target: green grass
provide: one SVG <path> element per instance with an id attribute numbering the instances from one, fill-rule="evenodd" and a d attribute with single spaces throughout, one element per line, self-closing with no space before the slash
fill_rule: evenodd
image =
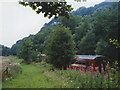
<path id="1" fill-rule="evenodd" d="M 16 63 L 21 63 L 23 59 L 20 59 L 14 56 L 8 56 L 8 57 L 11 61 L 11 63 L 15 62 Z"/>
<path id="2" fill-rule="evenodd" d="M 43 62 L 41 63 L 33 63 L 28 65 L 26 64 L 21 64 L 22 69 L 22 73 L 17 75 L 14 79 L 10 79 L 3 82 L 3 88 L 108 88 L 108 86 L 111 88 L 116 88 L 120 87 L 119 82 L 120 75 L 118 71 L 114 70 L 114 72 L 109 72 L 109 81 L 107 77 L 105 80 L 103 80 L 105 75 L 101 73 L 101 75 L 96 74 L 92 73 L 91 74 L 87 72 L 83 72 L 83 74 L 80 74 L 80 72 L 73 70 L 58 70 L 52 67 L 52 65 Z M 10 57 L 12 62 L 20 62 L 20 60 L 18 58 Z M 93 80 L 93 76 L 95 77 Z M 104 83 L 101 83 L 102 82 Z M 109 82 L 109 85 L 108 84 Z"/>
<path id="3" fill-rule="evenodd" d="M 19 74 L 18 76 L 11 80 L 7 81 L 7 80 L 4 82 L 3 82 L 2 86 L 3 84 L 3 88 L 51 88 L 55 87 L 52 83 L 48 82 L 47 79 L 42 72 L 43 71 L 39 68 L 32 65 L 28 65 L 22 64 L 22 71 L 23 69 L 22 74 Z"/>
<path id="4" fill-rule="evenodd" d="M 60 80 L 59 76 L 56 76 L 55 72 L 53 72 L 51 71 L 52 67 L 51 65 L 44 63 L 33 63 L 31 64 L 21 64 L 22 71 L 21 75 L 20 73 L 12 79 L 7 78 L 7 80 L 6 80 L 2 83 L 2 87 L 5 88 L 58 88 L 62 87 L 62 82 L 64 81 Z M 11 63 L 15 62 L 20 63 L 22 60 L 12 56 L 7 57 L 11 60 Z M 59 81 L 56 79 L 59 78 Z M 50 71 L 47 73 L 45 72 Z"/>

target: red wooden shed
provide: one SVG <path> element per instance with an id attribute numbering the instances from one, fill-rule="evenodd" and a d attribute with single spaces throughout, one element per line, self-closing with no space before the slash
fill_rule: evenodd
<path id="1" fill-rule="evenodd" d="M 69 66 L 72 68 L 80 68 L 81 67 L 85 69 L 89 69 L 90 67 L 93 68 L 93 72 L 94 71 L 97 69 L 99 69 L 99 66 L 104 63 L 104 61 L 108 60 L 108 58 L 102 55 L 76 55 L 73 61 L 75 62 Z"/>

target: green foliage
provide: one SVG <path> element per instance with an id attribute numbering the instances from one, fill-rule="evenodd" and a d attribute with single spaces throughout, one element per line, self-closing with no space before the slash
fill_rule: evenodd
<path id="1" fill-rule="evenodd" d="M 20 49 L 18 55 L 21 59 L 22 57 L 26 63 L 30 63 L 31 59 L 32 59 L 31 54 L 32 56 L 32 48 L 33 44 L 31 40 L 28 38 L 24 39 L 24 40 Z"/>
<path id="2" fill-rule="evenodd" d="M 79 17 L 72 16 L 74 17 L 70 17 L 70 19 L 64 18 L 61 23 L 66 27 L 69 27 L 73 35 L 75 32 L 75 27 L 77 27 L 80 21 Z"/>
<path id="3" fill-rule="evenodd" d="M 66 16 L 64 17 L 69 18 L 69 14 L 72 9 L 73 11 L 73 8 L 71 8 L 71 5 L 67 5 L 67 2 L 31 2 L 27 1 L 29 2 L 19 2 L 19 4 L 21 4 L 26 7 L 27 6 L 31 7 L 32 9 L 36 11 L 37 14 L 42 13 L 40 12 L 44 13 L 44 17 L 52 18 L 50 17 L 55 16 L 56 19 L 58 16 Z"/>
<path id="4" fill-rule="evenodd" d="M 38 48 L 34 48 L 36 47 L 34 46 L 32 41 L 35 39 L 31 36 L 28 38 L 26 38 L 24 39 L 20 49 L 19 50 L 17 54 L 17 55 L 19 58 L 23 58 L 25 62 L 25 63 L 29 63 L 34 61 L 37 62 L 41 62 L 42 61 L 41 56 L 41 54 Z M 36 45 L 37 45 L 37 44 L 36 43 Z"/>
<path id="5" fill-rule="evenodd" d="M 17 55 L 17 53 L 19 50 L 21 46 L 24 39 L 20 40 L 19 39 L 16 43 L 16 44 L 13 45 L 10 50 L 11 55 Z"/>
<path id="6" fill-rule="evenodd" d="M 49 62 L 54 65 L 54 66 L 58 68 L 63 68 L 61 67 L 65 68 L 68 66 L 71 61 L 73 57 L 74 53 L 74 43 L 72 39 L 72 35 L 68 28 L 66 28 L 62 25 L 60 25 L 56 27 L 56 30 L 51 37 L 47 46 L 46 53 L 49 59 Z"/>
<path id="7" fill-rule="evenodd" d="M 37 62 L 41 62 L 42 61 L 41 57 L 41 53 L 40 52 L 36 50 L 37 51 L 33 50 L 32 51 L 31 57 L 32 61 Z"/>
<path id="8" fill-rule="evenodd" d="M 12 62 L 16 63 L 20 63 L 24 60 L 22 59 L 17 58 L 19 57 L 13 56 L 8 56 L 8 58 L 12 61 L 9 63 L 14 63 Z"/>
<path id="9" fill-rule="evenodd" d="M 81 40 L 86 34 L 89 30 L 90 28 L 89 23 L 88 25 L 88 20 L 86 19 L 82 22 L 83 21 L 79 22 L 79 26 L 75 28 L 75 34 L 74 39 L 76 43 L 76 47 L 79 51 L 79 46 L 78 45 Z M 82 19 L 81 18 L 81 20 L 82 20 Z"/>
<path id="10" fill-rule="evenodd" d="M 107 47 L 109 47 L 107 42 L 106 42 L 102 40 L 101 39 L 98 43 L 97 41 L 97 47 L 95 51 L 96 54 L 105 54 L 104 51 L 110 48 Z"/>
<path id="11" fill-rule="evenodd" d="M 116 5 L 119 3 L 114 3 L 109 9 L 103 10 L 99 10 L 99 11 L 95 13 L 96 17 L 95 21 L 93 22 L 94 24 L 94 32 L 97 37 L 96 38 L 98 42 L 97 41 L 97 46 L 95 51 L 97 55 L 98 54 L 101 54 L 107 56 L 111 58 L 118 59 L 118 57 L 117 53 L 118 53 L 117 49 L 115 49 L 115 47 L 109 42 L 109 38 L 118 38 L 118 15 L 117 17 L 118 13 L 119 12 L 115 12 L 118 10 L 118 6 Z"/>
<path id="12" fill-rule="evenodd" d="M 36 49 L 42 53 L 43 53 L 48 42 L 48 39 L 52 34 L 54 30 L 54 27 L 45 27 L 47 28 L 42 28 L 41 31 L 36 34 L 33 39 L 33 45 L 34 43 L 33 47 L 34 51 Z"/>
<path id="13" fill-rule="evenodd" d="M 0 56 L 9 56 L 10 54 L 10 48 L 7 47 L 3 45 L 0 45 Z"/>
<path id="14" fill-rule="evenodd" d="M 81 40 L 78 45 L 79 51 L 78 52 L 79 54 L 90 55 L 94 55 L 95 54 L 94 51 L 96 47 L 96 38 L 94 37 L 96 37 L 94 33 L 91 31 L 89 31 Z"/>
<path id="15" fill-rule="evenodd" d="M 108 40 L 112 43 L 114 43 L 112 44 L 116 46 L 116 48 L 120 48 L 120 43 L 117 41 L 119 40 L 113 39 L 114 40 L 110 39 Z"/>
<path id="16" fill-rule="evenodd" d="M 13 63 L 11 64 L 10 64 L 7 77 L 8 78 L 5 78 L 9 80 L 10 78 L 10 80 L 16 77 L 17 75 L 22 73 L 22 69 L 20 65 L 21 64 L 17 65 L 19 63 Z"/>
<path id="17" fill-rule="evenodd" d="M 112 48 L 109 43 L 103 40 L 101 40 L 97 42 L 97 46 L 96 51 L 95 49 L 96 54 L 102 54 L 106 56 L 113 55 L 114 55 Z M 107 51 L 107 52 L 106 53 L 106 51 Z"/>

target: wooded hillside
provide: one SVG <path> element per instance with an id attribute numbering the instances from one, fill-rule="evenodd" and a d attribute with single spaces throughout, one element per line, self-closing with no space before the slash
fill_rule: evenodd
<path id="1" fill-rule="evenodd" d="M 93 7 L 89 7 L 89 8 L 82 7 L 77 10 L 72 12 L 73 15 L 74 16 L 69 19 L 65 18 L 62 21 L 61 17 L 56 19 L 51 20 L 49 23 L 44 24 L 44 25 L 39 32 L 35 35 L 30 35 L 29 37 L 25 37 L 31 39 L 31 42 L 32 40 L 34 50 L 41 51 L 39 52 L 44 53 L 46 46 L 52 34 L 55 30 L 56 25 L 61 24 L 64 26 L 69 28 L 69 29 L 72 33 L 73 38 L 75 42 L 76 49 L 76 54 L 84 54 L 88 55 L 101 54 L 107 56 L 111 58 L 118 59 L 115 57 L 118 57 L 118 51 L 115 46 L 115 45 L 112 44 L 109 39 L 114 39 L 118 40 L 118 14 L 118 3 L 108 2 L 103 2 Z M 18 52 L 20 47 L 21 47 L 22 43 L 25 38 L 22 40 L 20 40 L 16 42 L 17 43 L 13 45 L 10 51 L 11 54 L 13 55 L 17 55 Z"/>

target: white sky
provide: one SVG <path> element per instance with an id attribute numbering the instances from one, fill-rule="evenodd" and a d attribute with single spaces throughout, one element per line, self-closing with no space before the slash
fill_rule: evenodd
<path id="1" fill-rule="evenodd" d="M 16 43 L 16 41 L 28 36 L 31 34 L 36 34 L 44 24 L 49 22 L 52 19 L 44 18 L 43 14 L 39 14 L 39 15 L 34 11 L 30 8 L 29 7 L 25 7 L 21 5 L 18 4 L 17 0 L 1 0 L 0 3 L 0 44 L 10 47 L 14 44 Z M 89 6 L 94 6 L 94 5 L 104 1 L 105 0 L 87 0 L 87 2 L 74 2 L 74 0 L 65 0 L 68 1 L 68 4 L 71 4 L 74 9 L 75 10 L 82 6 L 91 7 Z"/>

